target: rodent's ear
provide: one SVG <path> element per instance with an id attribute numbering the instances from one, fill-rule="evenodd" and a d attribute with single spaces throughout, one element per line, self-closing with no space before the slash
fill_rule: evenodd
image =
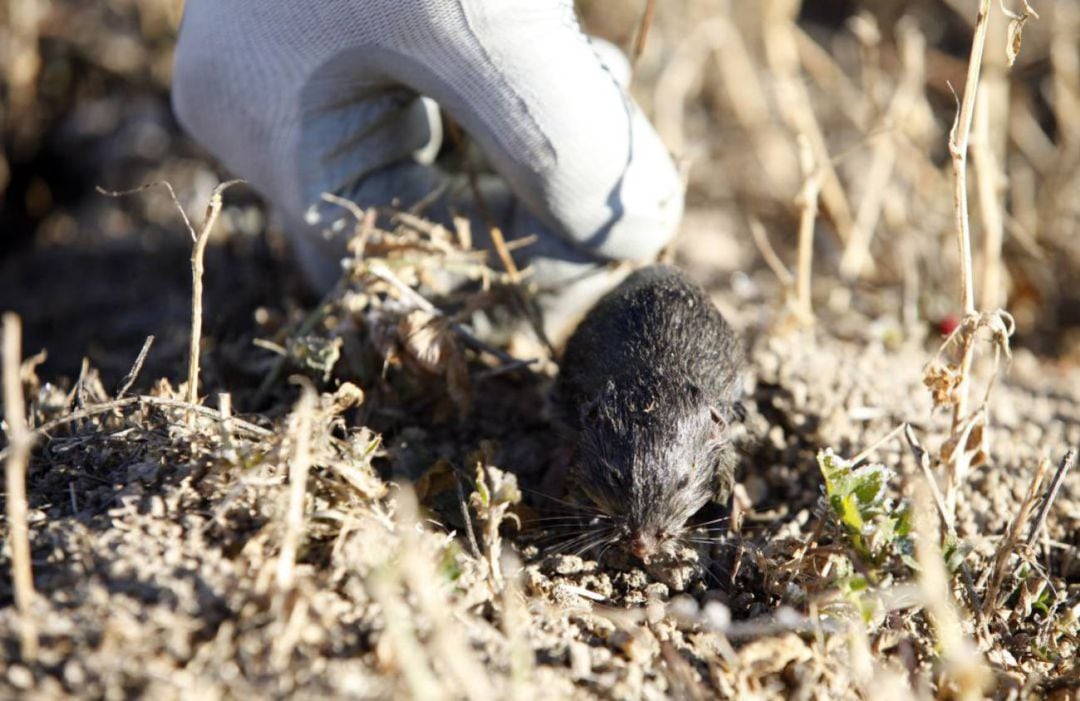
<path id="1" fill-rule="evenodd" d="M 729 425 L 728 420 L 723 411 L 717 407 L 711 406 L 709 408 L 711 417 L 714 425 L 713 426 L 711 438 L 717 442 L 723 442 Z"/>

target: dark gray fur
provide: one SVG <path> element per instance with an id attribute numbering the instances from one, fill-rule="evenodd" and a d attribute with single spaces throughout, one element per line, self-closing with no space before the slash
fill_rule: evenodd
<path id="1" fill-rule="evenodd" d="M 617 534 L 625 538 L 645 537 L 647 553 L 681 531 L 687 519 L 714 497 L 725 499 L 731 490 L 734 456 L 726 436 L 728 425 L 739 417 L 743 353 L 736 336 L 701 287 L 673 267 L 655 265 L 637 271 L 593 306 L 567 343 L 555 392 L 557 412 L 576 440 L 576 453 L 570 472 L 572 481 L 610 518 Z"/>

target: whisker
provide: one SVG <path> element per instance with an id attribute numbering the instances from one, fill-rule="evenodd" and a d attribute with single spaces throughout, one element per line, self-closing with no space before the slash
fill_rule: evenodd
<path id="1" fill-rule="evenodd" d="M 616 536 L 611 539 L 604 545 L 601 548 L 595 559 L 598 563 L 602 561 L 605 555 L 609 552 L 613 545 L 614 545 L 618 542 L 619 538 Z"/>
<path id="2" fill-rule="evenodd" d="M 731 516 L 724 516 L 718 518 L 703 522 L 699 523 L 692 523 L 691 526 L 695 528 L 703 527 L 711 525 L 729 521 Z"/>
<path id="3" fill-rule="evenodd" d="M 579 556 L 599 546 L 608 545 L 618 540 L 617 536 L 612 536 L 608 534 L 603 534 L 594 540 L 578 550 L 575 554 Z"/>
<path id="4" fill-rule="evenodd" d="M 581 523 L 588 523 L 596 518 L 594 517 L 585 518 L 580 515 L 562 515 L 558 516 L 552 516 L 528 519 L 529 524 L 530 523 L 568 522 L 573 521 Z"/>
<path id="5" fill-rule="evenodd" d="M 579 512 L 591 513 L 601 517 L 608 518 L 601 510 L 592 505 L 564 500 L 539 491 L 525 488 L 520 488 L 524 492 L 539 497 L 564 506 Z"/>
<path id="6" fill-rule="evenodd" d="M 562 554 L 595 537 L 595 533 L 590 532 L 570 539 L 556 546 L 552 549 L 552 553 L 557 554 Z"/>

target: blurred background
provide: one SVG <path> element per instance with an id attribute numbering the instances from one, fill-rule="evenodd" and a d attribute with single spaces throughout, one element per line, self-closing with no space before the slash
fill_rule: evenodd
<path id="1" fill-rule="evenodd" d="M 774 321 L 789 287 L 780 268 L 793 268 L 803 182 L 798 145 L 801 134 L 822 170 L 822 195 L 814 242 L 814 300 L 818 317 L 878 319 L 883 333 L 934 335 L 949 328 L 960 305 L 947 137 L 964 79 L 976 8 L 975 0 L 687 1 L 656 3 L 633 89 L 685 171 L 689 184 L 688 212 L 675 255 L 711 286 L 744 328 Z M 74 375 L 84 354 L 110 378 L 124 374 L 147 334 L 158 335 L 150 371 L 181 368 L 189 309 L 189 241 L 169 199 L 160 191 L 114 200 L 94 188 L 122 189 L 168 179 L 196 222 L 222 171 L 179 131 L 168 104 L 172 49 L 182 14 L 183 0 L 3 0 L 0 11 L 0 306 L 24 315 L 27 353 L 48 347 L 46 371 Z M 1027 22 L 1018 61 L 1006 64 L 1007 25 L 995 1 L 972 150 L 971 205 L 978 305 L 986 309 L 1006 306 L 1018 320 L 1015 343 L 1053 362 L 1080 362 L 1080 238 L 1080 2 L 1034 2 L 1041 17 Z M 208 257 L 209 374 L 259 374 L 249 359 L 251 335 L 311 302 L 292 267 L 286 247 L 254 193 L 233 189 Z M 645 0 L 584 0 L 578 5 L 587 31 L 630 49 L 641 23 Z"/>

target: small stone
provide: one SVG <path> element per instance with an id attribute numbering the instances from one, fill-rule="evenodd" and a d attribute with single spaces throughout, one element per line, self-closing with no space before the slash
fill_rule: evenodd
<path id="1" fill-rule="evenodd" d="M 584 570 L 584 562 L 581 557 L 574 555 L 565 555 L 557 557 L 553 571 L 557 574 L 564 575 L 578 574 Z"/>
<path id="2" fill-rule="evenodd" d="M 729 608 L 718 601 L 713 600 L 706 603 L 703 612 L 703 619 L 707 627 L 714 631 L 721 632 L 726 630 L 731 625 L 731 612 Z"/>
<path id="3" fill-rule="evenodd" d="M 651 600 L 666 601 L 669 595 L 669 588 L 664 584 L 660 582 L 654 582 L 649 584 L 645 588 L 645 595 Z"/>
<path id="4" fill-rule="evenodd" d="M 7 677 L 9 682 L 16 688 L 22 690 L 27 690 L 33 687 L 34 683 L 34 677 L 30 670 L 24 666 L 17 664 L 13 664 L 8 671 Z"/>

